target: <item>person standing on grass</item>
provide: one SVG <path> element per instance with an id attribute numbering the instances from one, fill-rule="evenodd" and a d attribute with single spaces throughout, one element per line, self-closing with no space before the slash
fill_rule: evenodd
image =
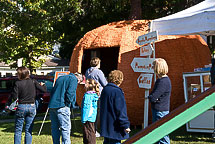
<path id="1" fill-rule="evenodd" d="M 50 110 L 51 128 L 51 129 L 53 144 L 60 144 L 60 135 L 62 135 L 62 144 L 71 144 L 70 136 L 71 128 L 71 123 L 70 116 L 71 112 L 70 111 L 70 107 L 74 107 L 75 106 L 76 98 L 76 91 L 78 83 L 82 82 L 83 80 L 83 75 L 77 72 L 75 74 L 71 73 L 67 75 L 61 76 L 56 80 L 54 87 L 51 92 L 51 94 L 50 101 L 48 106 Z"/>
<path id="2" fill-rule="evenodd" d="M 154 60 L 153 65 L 154 71 L 158 78 L 155 83 L 154 87 L 152 91 L 148 97 L 151 104 L 152 114 L 152 121 L 154 122 L 160 119 L 169 113 L 170 105 L 171 87 L 171 82 L 168 76 L 167 77 L 168 70 L 168 66 L 165 60 L 161 58 L 158 58 Z M 156 143 L 161 144 L 170 144 L 170 141 L 169 136 L 165 136 L 165 137 L 161 139 Z"/>
<path id="3" fill-rule="evenodd" d="M 123 80 L 123 74 L 120 70 L 115 70 L 110 72 L 108 79 L 108 83 L 104 88 L 101 94 L 100 101 L 101 99 L 100 112 L 100 118 L 101 134 L 104 138 L 104 143 L 102 144 L 120 144 L 121 140 L 129 138 L 130 127 L 130 123 L 127 116 L 127 109 L 124 94 L 122 90 L 119 86 L 120 86 Z"/>
<path id="4" fill-rule="evenodd" d="M 85 84 L 86 94 L 85 92 L 84 96 L 82 100 L 81 111 L 81 121 L 83 124 L 83 143 L 86 144 L 96 144 L 96 141 L 95 128 L 94 124 L 96 120 L 97 112 L 97 103 L 99 96 L 99 85 L 96 81 L 92 79 L 88 79 Z"/>
<path id="5" fill-rule="evenodd" d="M 85 75 L 86 79 L 92 79 L 96 81 L 99 85 L 99 90 L 100 92 L 99 97 L 102 91 L 103 87 L 107 85 L 107 81 L 104 74 L 100 69 L 101 60 L 97 57 L 93 57 L 90 62 L 90 66 L 91 66 L 88 70 L 87 68 Z M 98 133 L 97 131 L 97 119 L 99 119 L 99 107 L 98 109 L 98 113 L 95 124 L 96 136 L 96 137 L 100 137 L 99 131 Z M 100 105 L 100 101 L 98 101 L 98 105 Z"/>
<path id="6" fill-rule="evenodd" d="M 30 79 L 29 71 L 28 68 L 24 67 L 20 67 L 17 69 L 18 81 L 16 81 L 13 89 L 11 95 L 8 100 L 8 104 L 10 104 L 11 100 L 14 99 L 18 99 L 18 106 L 16 110 L 15 126 L 14 143 L 15 144 L 21 144 L 22 132 L 24 122 L 25 120 L 25 144 L 31 144 L 32 142 L 32 134 L 33 124 L 36 113 L 35 99 L 36 97 L 36 90 L 38 90 L 42 92 L 46 92 L 46 87 L 43 83 L 39 83 L 35 80 Z M 6 105 L 6 109 L 10 108 Z"/>

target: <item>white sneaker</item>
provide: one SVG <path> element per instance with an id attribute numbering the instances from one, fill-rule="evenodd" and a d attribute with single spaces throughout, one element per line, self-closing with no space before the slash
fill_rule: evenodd
<path id="1" fill-rule="evenodd" d="M 100 137 L 100 135 L 96 130 L 96 135 L 95 133 L 96 137 Z"/>

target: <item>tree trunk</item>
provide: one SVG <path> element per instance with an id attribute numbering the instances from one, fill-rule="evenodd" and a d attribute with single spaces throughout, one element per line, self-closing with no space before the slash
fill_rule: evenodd
<path id="1" fill-rule="evenodd" d="M 141 4 L 141 0 L 130 0 L 131 8 L 130 15 L 129 16 L 129 20 L 138 20 L 142 19 L 142 13 Z"/>

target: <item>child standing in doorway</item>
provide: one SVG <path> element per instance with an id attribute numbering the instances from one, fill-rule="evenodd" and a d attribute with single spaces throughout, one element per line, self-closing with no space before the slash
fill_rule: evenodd
<path id="1" fill-rule="evenodd" d="M 99 85 L 95 80 L 91 79 L 87 79 L 85 83 L 85 87 L 86 91 L 82 100 L 81 111 L 81 120 L 83 124 L 83 143 L 86 144 L 96 144 L 95 126 L 95 124 L 97 113 L 97 102 L 99 98 Z"/>

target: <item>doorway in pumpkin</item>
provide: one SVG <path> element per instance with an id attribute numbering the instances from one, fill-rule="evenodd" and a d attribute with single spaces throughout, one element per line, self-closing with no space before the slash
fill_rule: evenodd
<path id="1" fill-rule="evenodd" d="M 110 71 L 115 70 L 117 69 L 118 61 L 119 51 L 119 47 L 110 47 L 106 48 L 102 48 L 92 49 L 88 49 L 84 50 L 82 62 L 82 72 L 84 75 L 86 71 L 90 66 L 90 61 L 92 57 L 97 57 L 101 59 L 101 69 L 105 75 L 105 77 L 108 77 L 108 73 L 109 75 Z"/>

